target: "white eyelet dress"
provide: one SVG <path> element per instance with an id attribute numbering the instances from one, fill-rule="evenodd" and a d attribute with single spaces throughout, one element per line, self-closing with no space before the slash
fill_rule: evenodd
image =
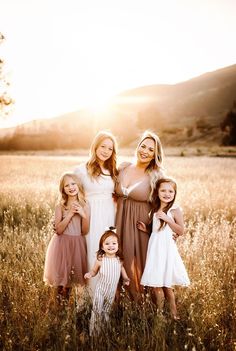
<path id="1" fill-rule="evenodd" d="M 153 220 L 153 224 L 152 233 L 148 244 L 147 257 L 144 271 L 141 280 L 141 284 L 145 286 L 156 287 L 166 287 L 171 288 L 173 285 L 188 286 L 190 283 L 187 272 L 178 250 L 176 243 L 172 237 L 173 232 L 169 225 L 167 224 L 159 231 L 160 221 L 154 213 Z M 177 208 L 177 205 L 173 205 L 166 214 L 172 217 L 171 210 Z"/>
<path id="2" fill-rule="evenodd" d="M 88 270 L 91 270 L 94 265 L 96 261 L 96 254 L 98 250 L 99 246 L 99 242 L 100 238 L 106 229 L 111 226 L 114 226 L 115 220 L 115 203 L 113 199 L 114 185 L 113 179 L 109 175 L 105 175 L 101 174 L 98 178 L 91 178 L 88 174 L 87 169 L 85 164 L 81 164 L 75 169 L 74 173 L 77 174 L 83 186 L 85 192 L 85 196 L 90 206 L 90 228 L 88 234 L 85 236 L 87 245 L 87 254 Z M 93 296 L 97 278 L 95 277 L 89 281 L 90 294 Z"/>

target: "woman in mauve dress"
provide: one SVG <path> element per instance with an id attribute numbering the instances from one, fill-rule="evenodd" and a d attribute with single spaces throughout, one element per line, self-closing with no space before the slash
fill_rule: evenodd
<path id="1" fill-rule="evenodd" d="M 142 136 L 138 144 L 136 151 L 136 158 L 134 163 L 127 163 L 121 164 L 119 173 L 116 184 L 115 191 L 118 199 L 117 204 L 116 225 L 117 233 L 120 237 L 122 250 L 124 257 L 124 267 L 130 279 L 130 284 L 128 289 L 131 296 L 134 300 L 138 300 L 144 288 L 140 284 L 141 277 L 145 266 L 147 247 L 150 234 L 140 231 L 137 227 L 138 222 L 141 221 L 145 223 L 149 223 L 149 219 L 150 205 L 149 200 L 155 184 L 158 179 L 163 177 L 162 164 L 163 153 L 161 143 L 159 137 L 152 132 L 146 131 Z"/>
<path id="2" fill-rule="evenodd" d="M 113 199 L 114 187 L 117 174 L 116 163 L 117 144 L 114 136 L 110 133 L 106 131 L 101 131 L 95 136 L 90 149 L 90 157 L 86 164 L 80 164 L 74 171 L 79 178 L 83 186 L 85 193 L 85 197 L 89 204 L 90 208 L 90 230 L 86 236 L 87 250 L 88 269 L 91 270 L 96 260 L 96 254 L 98 250 L 100 237 L 104 232 L 107 227 L 114 226 L 115 218 L 115 203 Z M 89 282 L 90 292 L 92 297 L 96 283 L 96 278 Z"/>

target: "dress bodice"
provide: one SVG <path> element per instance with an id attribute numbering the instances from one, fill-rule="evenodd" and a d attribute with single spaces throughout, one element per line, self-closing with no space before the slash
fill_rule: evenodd
<path id="1" fill-rule="evenodd" d="M 102 259 L 101 267 L 99 271 L 99 276 L 100 282 L 104 283 L 106 290 L 108 285 L 111 285 L 112 289 L 116 290 L 117 285 L 120 277 L 121 271 L 121 263 L 119 258 L 117 257 L 110 258 L 104 256 Z"/>
<path id="2" fill-rule="evenodd" d="M 141 201 L 145 202 L 148 201 L 151 189 L 150 182 L 150 178 L 149 174 L 146 174 L 143 178 L 131 185 L 127 187 L 123 186 L 124 183 L 125 173 L 123 168 L 119 173 L 116 184 L 115 189 L 116 194 L 119 196 L 123 196 L 132 199 L 136 201 Z"/>
<path id="3" fill-rule="evenodd" d="M 152 228 L 152 232 L 157 232 L 165 230 L 168 230 L 172 232 L 172 231 L 168 224 L 167 224 L 163 227 L 161 228 L 163 229 L 159 230 L 160 226 L 160 222 L 161 224 L 159 217 L 158 219 L 156 213 L 154 213 L 153 218 Z M 171 217 L 172 218 L 173 218 L 172 211 L 174 209 L 178 208 L 178 206 L 174 204 L 173 204 L 171 208 L 167 211 L 167 215 Z"/>
<path id="4" fill-rule="evenodd" d="M 91 178 L 89 175 L 85 164 L 82 164 L 77 167 L 76 168 L 74 172 L 79 178 L 83 186 L 85 193 L 86 198 L 94 198 L 99 197 L 99 199 L 104 198 L 110 198 L 112 195 L 114 191 L 114 182 L 111 176 L 109 175 L 104 175 L 102 174 L 96 178 Z"/>
<path id="5" fill-rule="evenodd" d="M 82 220 L 80 215 L 78 214 L 74 214 L 74 215 L 71 219 L 64 231 L 63 234 L 66 235 L 72 235 L 74 236 L 81 235 L 81 220 Z M 65 218 L 68 212 L 68 210 L 66 209 L 62 209 L 62 215 L 63 219 Z"/>

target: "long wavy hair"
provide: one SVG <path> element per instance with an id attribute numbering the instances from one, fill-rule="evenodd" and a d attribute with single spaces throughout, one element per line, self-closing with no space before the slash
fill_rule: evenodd
<path id="1" fill-rule="evenodd" d="M 113 227 L 108 227 L 110 228 L 106 230 L 101 237 L 99 243 L 99 248 L 97 252 L 97 259 L 100 260 L 101 260 L 105 252 L 103 249 L 103 244 L 108 237 L 112 236 L 116 238 L 117 238 L 118 244 L 118 251 L 116 252 L 116 256 L 121 260 L 119 261 L 123 261 L 123 256 L 122 252 L 120 248 L 119 237 L 116 233 L 115 230 L 117 230 Z"/>
<path id="2" fill-rule="evenodd" d="M 117 143 L 115 138 L 112 133 L 105 131 L 100 131 L 95 137 L 92 143 L 90 150 L 90 157 L 86 165 L 87 167 L 88 174 L 89 174 L 91 178 L 95 178 L 99 177 L 102 173 L 102 172 L 101 168 L 97 159 L 96 152 L 97 149 L 104 140 L 108 138 L 113 142 L 113 149 L 111 157 L 107 160 L 105 161 L 104 166 L 110 173 L 111 177 L 115 181 L 118 173 L 116 164 L 117 162 Z"/>
<path id="3" fill-rule="evenodd" d="M 172 185 L 175 192 L 175 194 L 173 200 L 167 204 L 163 210 L 163 213 L 164 211 L 167 215 L 168 210 L 171 208 L 175 201 L 177 192 L 177 184 L 175 180 L 171 178 L 160 178 L 156 183 L 153 193 L 151 203 L 151 209 L 150 218 L 152 219 L 155 212 L 156 212 L 160 209 L 161 203 L 159 196 L 159 191 L 161 184 L 165 183 L 169 183 Z M 166 224 L 161 218 L 160 221 L 160 229 L 164 228 Z"/>
<path id="4" fill-rule="evenodd" d="M 136 149 L 136 158 L 137 156 L 138 150 L 140 146 L 144 141 L 146 139 L 152 139 L 154 142 L 154 157 L 150 162 L 145 171 L 149 173 L 150 177 L 151 193 L 150 191 L 149 201 L 151 201 L 157 180 L 164 177 L 164 170 L 162 166 L 163 158 L 163 150 L 161 142 L 157 134 L 153 133 L 152 131 L 146 130 L 142 135 L 139 141 L 138 145 Z"/>
<path id="5" fill-rule="evenodd" d="M 78 192 L 77 199 L 79 204 L 83 207 L 84 207 L 86 203 L 85 199 L 85 195 L 83 187 L 79 180 L 78 176 L 71 172 L 65 172 L 61 177 L 59 184 L 60 198 L 60 204 L 64 207 L 66 207 L 68 200 L 68 195 L 65 193 L 64 188 L 65 178 L 67 177 L 71 177 L 77 185 L 79 190 Z"/>

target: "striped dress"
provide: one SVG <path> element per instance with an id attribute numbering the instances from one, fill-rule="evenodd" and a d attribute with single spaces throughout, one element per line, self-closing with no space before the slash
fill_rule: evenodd
<path id="1" fill-rule="evenodd" d="M 102 259 L 101 266 L 99 271 L 97 284 L 95 290 L 93 301 L 93 305 L 91 317 L 90 322 L 90 335 L 92 335 L 100 330 L 101 323 L 104 321 L 108 321 L 109 317 L 109 313 L 113 302 L 114 301 L 117 288 L 121 273 L 121 269 L 122 265 L 120 259 L 117 257 L 110 258 L 104 256 Z"/>

